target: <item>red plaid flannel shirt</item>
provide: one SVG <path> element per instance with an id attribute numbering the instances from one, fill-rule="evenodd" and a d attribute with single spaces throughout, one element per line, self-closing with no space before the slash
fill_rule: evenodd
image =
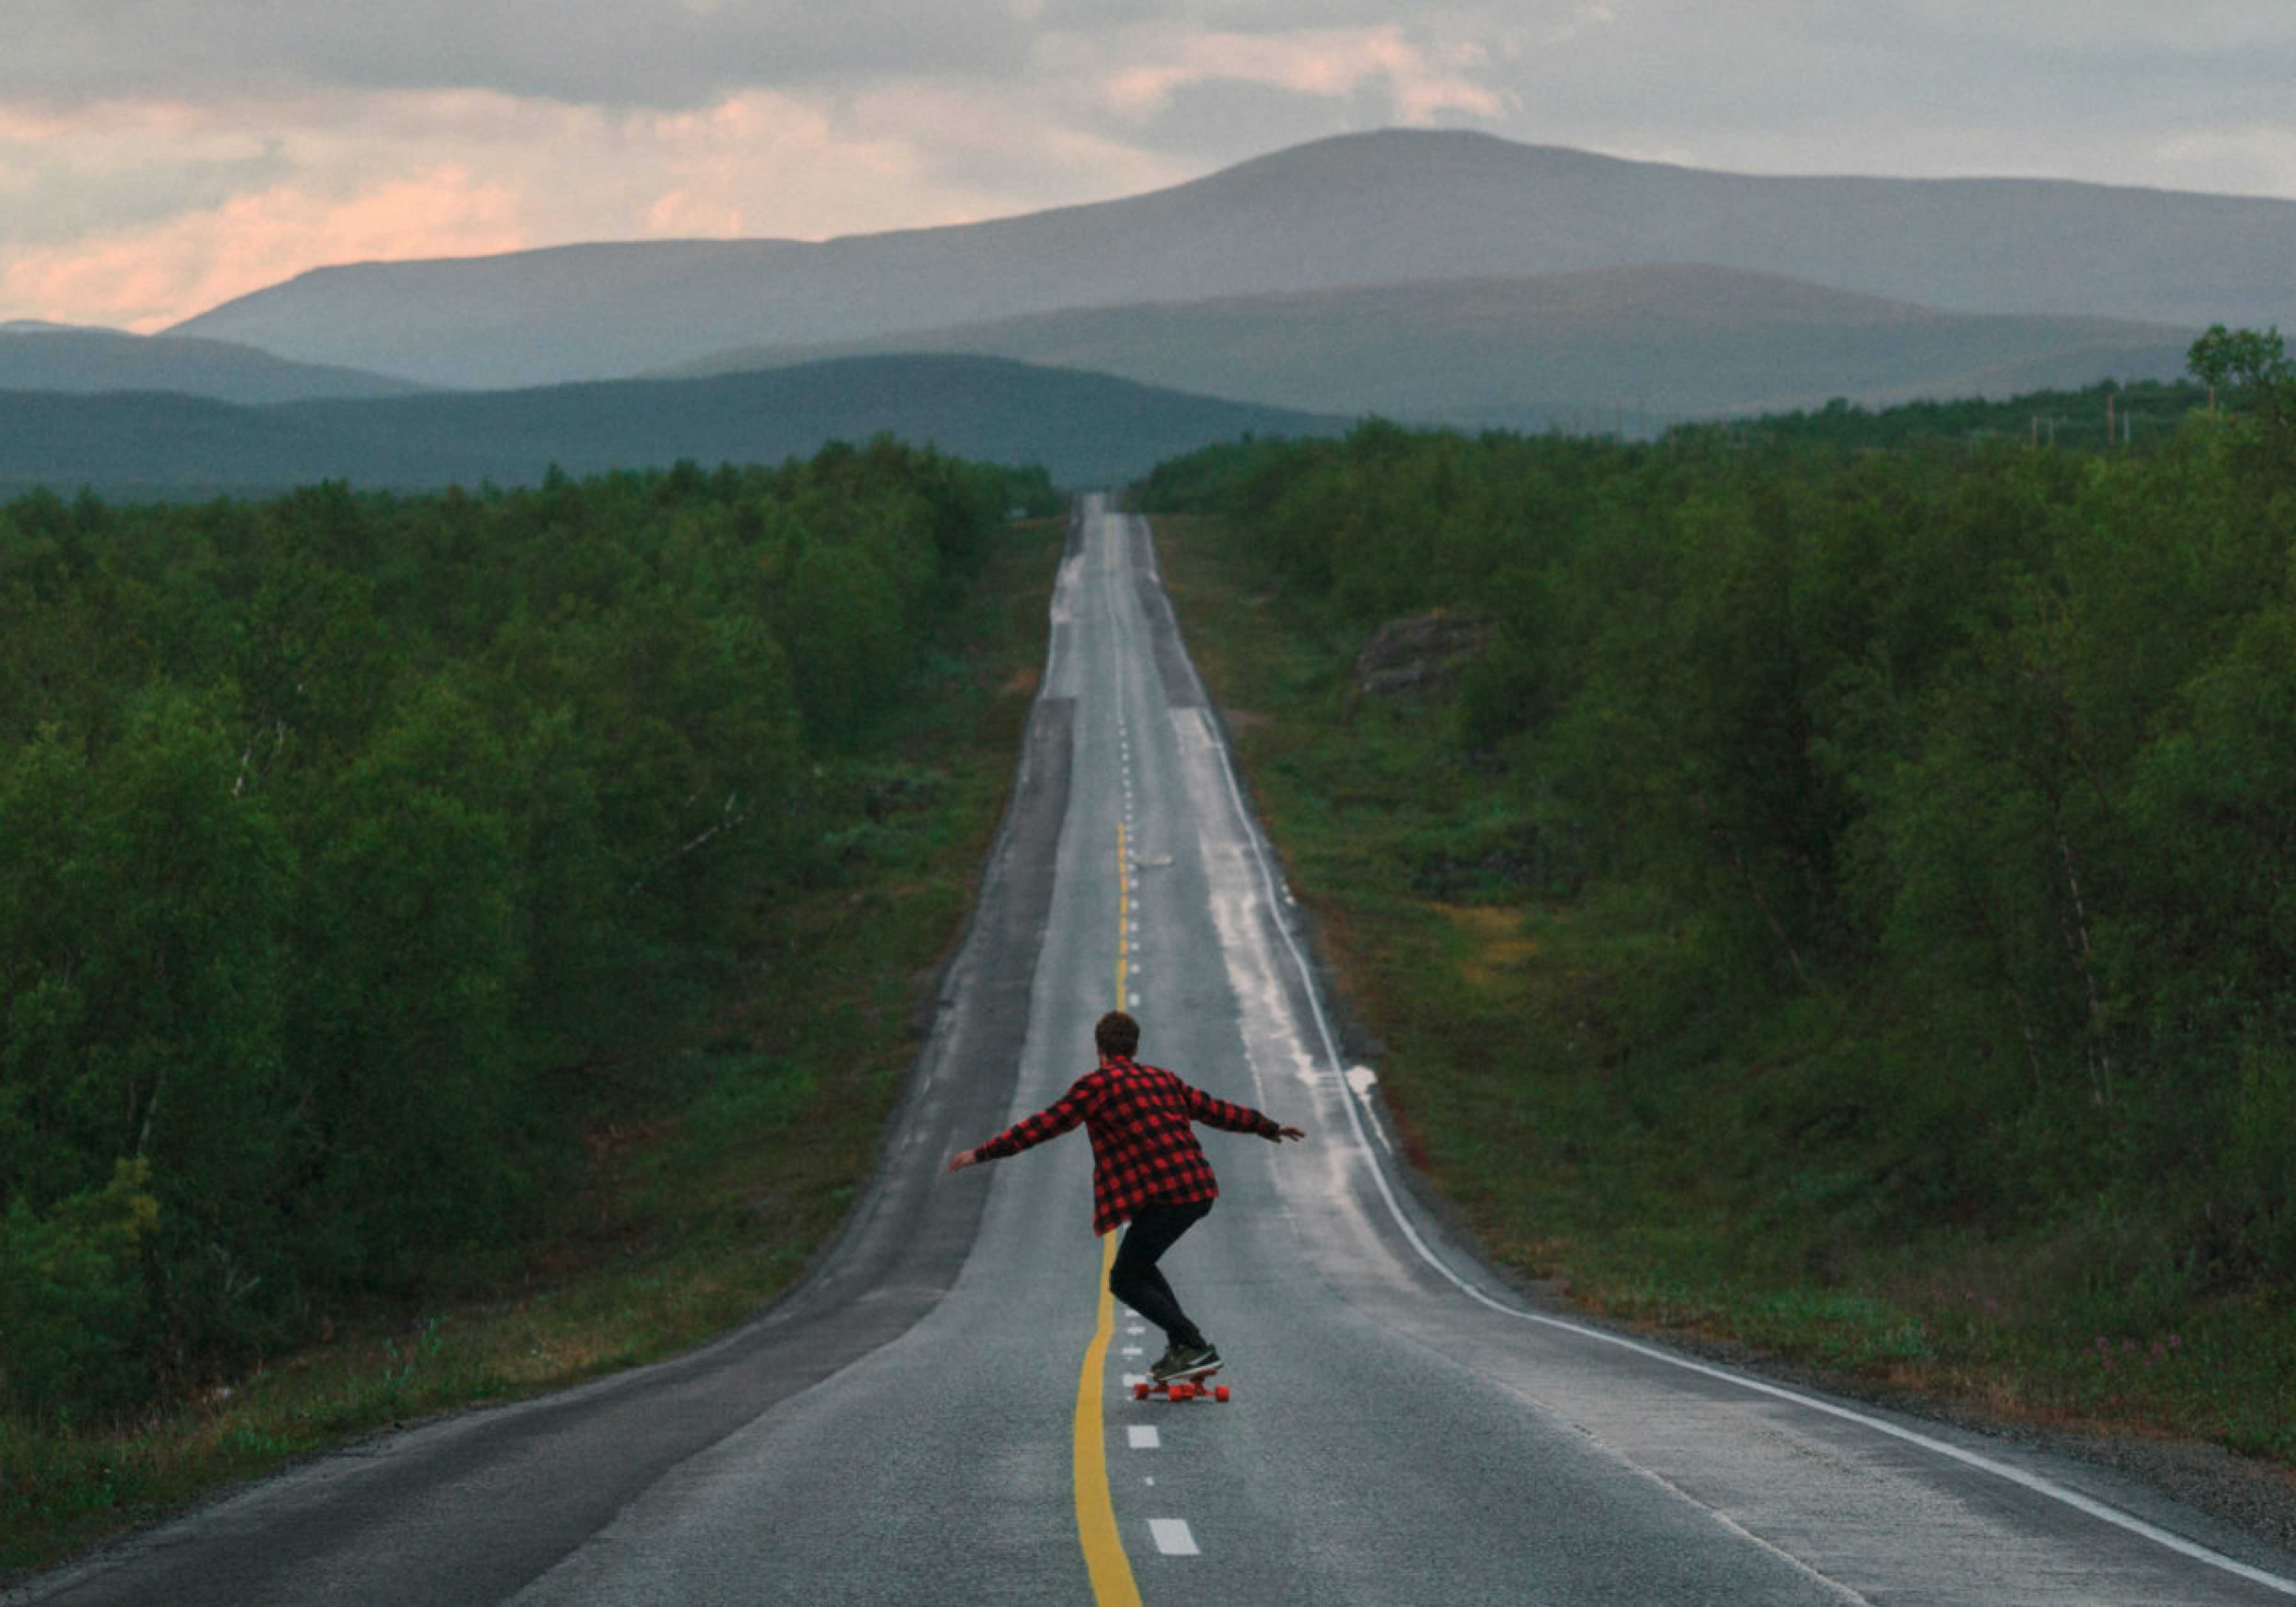
<path id="1" fill-rule="evenodd" d="M 1190 1127 L 1192 1122 L 1274 1138 L 1280 1125 L 1256 1110 L 1211 1096 L 1165 1070 L 1111 1055 L 1097 1069 L 1077 1081 L 1059 1101 L 980 1145 L 976 1152 L 982 1160 L 1006 1158 L 1085 1124 L 1095 1157 L 1095 1233 L 1103 1235 L 1152 1201 L 1183 1203 L 1211 1201 L 1218 1192 L 1213 1172 Z"/>

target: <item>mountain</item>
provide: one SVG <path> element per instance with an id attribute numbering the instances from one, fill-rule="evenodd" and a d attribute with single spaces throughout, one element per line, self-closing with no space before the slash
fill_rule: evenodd
<path id="1" fill-rule="evenodd" d="M 807 242 L 772 240 L 576 245 L 496 257 L 324 267 L 209 310 L 169 332 L 242 341 L 299 361 L 343 365 L 448 385 L 518 385 L 645 372 L 729 348 L 860 340 L 1070 308 L 1209 299 L 1433 279 L 1514 278 L 1649 264 L 1706 264 L 1956 312 L 2106 318 L 2194 329 L 2213 323 L 2296 327 L 2296 202 L 2036 180 L 1754 176 L 1621 160 L 1457 132 L 1394 130 L 1317 141 L 1148 195 L 969 225 Z"/>
<path id="2" fill-rule="evenodd" d="M 352 369 L 294 363 L 244 344 L 185 336 L 147 337 L 119 331 L 20 320 L 0 325 L 0 390 L 75 391 L 163 390 L 249 404 L 325 397 L 364 397 L 404 394 L 422 388 L 410 381 Z"/>
<path id="3" fill-rule="evenodd" d="M 828 348 L 750 348 L 688 365 L 682 373 L 734 372 L 868 351 L 965 352 L 1077 369 L 1264 404 L 1423 422 L 1537 429 L 1610 420 L 1619 408 L 1664 417 L 1792 411 L 1820 406 L 1834 397 L 1878 406 L 1919 396 L 2002 398 L 2036 389 L 2181 375 L 2193 332 L 2104 319 L 1948 313 L 1783 278 L 1698 265 L 1641 266 L 1508 279 L 1459 279 L 1049 313 Z"/>
<path id="4" fill-rule="evenodd" d="M 0 495 L 44 486 L 68 496 L 84 487 L 117 499 L 261 495 L 332 478 L 365 487 L 406 490 L 537 483 L 554 463 L 573 475 L 695 462 L 774 463 L 811 454 L 832 439 L 861 443 L 882 432 L 972 460 L 1044 466 L 1065 487 L 1115 483 L 1138 476 L 1160 460 L 1250 432 L 1279 437 L 1337 431 L 1346 421 L 1177 394 L 1100 375 L 1043 369 L 986 357 L 861 357 L 713 378 L 611 381 L 491 392 L 436 392 L 388 398 L 311 400 L 249 406 L 169 393 L 0 393 Z"/>

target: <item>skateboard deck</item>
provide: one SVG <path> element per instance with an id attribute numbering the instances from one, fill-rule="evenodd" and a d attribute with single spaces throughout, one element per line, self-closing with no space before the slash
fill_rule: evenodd
<path id="1" fill-rule="evenodd" d="M 1226 1404 L 1230 1398 L 1230 1388 L 1225 1384 L 1212 1385 L 1207 1382 L 1218 1369 L 1215 1366 L 1199 1373 L 1172 1378 L 1160 1382 L 1143 1379 L 1133 1383 L 1134 1398 L 1143 1400 L 1160 1396 L 1170 1401 L 1209 1399 Z"/>

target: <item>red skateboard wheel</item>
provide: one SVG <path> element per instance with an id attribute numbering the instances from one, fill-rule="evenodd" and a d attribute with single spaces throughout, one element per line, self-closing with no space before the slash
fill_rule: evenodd
<path id="1" fill-rule="evenodd" d="M 1230 1390 L 1228 1386 L 1222 1385 L 1214 1387 L 1214 1398 L 1220 1403 L 1226 1403 L 1230 1398 Z"/>
<path id="2" fill-rule="evenodd" d="M 1135 1384 L 1134 1389 L 1135 1398 L 1138 1400 L 1147 1399 L 1151 1392 L 1151 1387 L 1146 1382 L 1141 1382 Z"/>

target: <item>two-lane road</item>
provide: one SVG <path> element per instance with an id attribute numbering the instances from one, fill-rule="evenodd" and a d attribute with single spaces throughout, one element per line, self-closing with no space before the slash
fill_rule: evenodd
<path id="1" fill-rule="evenodd" d="M 1478 1270 L 1396 1184 L 1369 1083 L 1337 1058 L 1281 890 L 1172 623 L 1144 526 L 1091 502 L 1080 516 L 1056 593 L 1053 651 L 1014 805 L 915 1086 L 890 1137 L 882 1177 L 824 1272 L 769 1316 L 694 1356 L 545 1401 L 445 1420 L 269 1482 L 29 1588 L 30 1600 L 65 1602 L 1335 1602 L 1400 1603 L 2288 1602 L 2296 1564 L 2095 1471 L 1773 1385 L 1533 1309 Z M 1106 1247 L 1089 1233 L 1089 1154 L 1082 1135 L 948 1178 L 941 1161 L 1054 1096 L 1091 1063 L 1090 1022 L 1119 998 L 1144 1021 L 1143 1056 L 1310 1132 L 1300 1146 L 1208 1132 L 1223 1199 L 1165 1263 L 1188 1306 L 1227 1357 L 1231 1404 L 1136 1402 L 1126 1385 L 1161 1341 L 1101 1293 Z"/>

